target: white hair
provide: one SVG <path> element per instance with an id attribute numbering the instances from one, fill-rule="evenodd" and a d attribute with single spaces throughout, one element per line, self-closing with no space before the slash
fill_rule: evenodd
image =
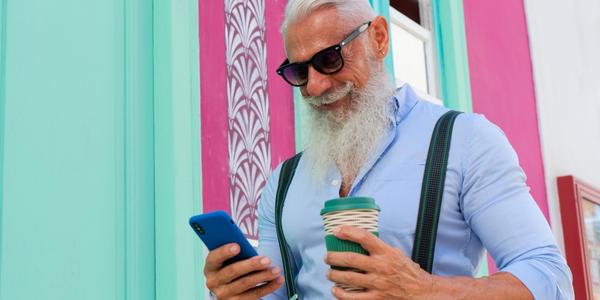
<path id="1" fill-rule="evenodd" d="M 344 181 L 353 182 L 360 169 L 379 144 L 386 133 L 391 123 L 390 119 L 391 107 L 390 100 L 394 92 L 394 87 L 391 78 L 378 62 L 369 57 L 369 64 L 372 72 L 370 78 L 364 87 L 359 89 L 349 83 L 328 94 L 315 97 L 309 97 L 305 103 L 309 105 L 307 125 L 304 129 L 307 141 L 305 156 L 314 184 L 324 184 L 328 174 L 332 167 L 337 167 L 343 177 Z M 322 110 L 318 109 L 321 105 L 333 102 L 329 98 L 336 98 L 340 101 L 351 101 L 350 105 L 332 110 Z M 346 95 L 351 99 L 339 99 Z"/>
<path id="2" fill-rule="evenodd" d="M 306 17 L 317 10 L 328 7 L 332 7 L 336 9 L 340 17 L 344 18 L 345 23 L 352 24 L 356 24 L 372 20 L 376 15 L 369 3 L 369 0 L 289 0 L 286 6 L 284 19 L 281 27 L 281 31 L 284 36 L 286 36 L 288 26 L 302 18 Z"/>

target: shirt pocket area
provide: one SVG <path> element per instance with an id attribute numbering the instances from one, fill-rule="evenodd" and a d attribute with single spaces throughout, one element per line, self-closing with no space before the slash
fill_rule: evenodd
<path id="1" fill-rule="evenodd" d="M 413 163 L 393 164 L 389 164 L 381 163 L 371 170 L 371 174 L 369 174 L 369 178 L 374 181 L 394 181 L 415 180 L 421 182 L 422 180 L 425 167 L 425 163 Z"/>

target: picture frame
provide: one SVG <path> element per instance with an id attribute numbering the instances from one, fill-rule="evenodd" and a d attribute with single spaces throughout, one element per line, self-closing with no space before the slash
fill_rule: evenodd
<path id="1" fill-rule="evenodd" d="M 557 184 L 563 230 L 566 259 L 573 275 L 573 285 L 576 299 L 600 299 L 600 189 L 584 183 L 573 175 L 557 177 Z"/>

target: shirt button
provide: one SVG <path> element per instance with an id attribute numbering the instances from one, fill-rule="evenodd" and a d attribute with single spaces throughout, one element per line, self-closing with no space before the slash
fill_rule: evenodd
<path id="1" fill-rule="evenodd" d="M 336 179 L 335 179 L 331 181 L 331 185 L 334 186 L 338 186 L 340 184 L 340 180 Z"/>

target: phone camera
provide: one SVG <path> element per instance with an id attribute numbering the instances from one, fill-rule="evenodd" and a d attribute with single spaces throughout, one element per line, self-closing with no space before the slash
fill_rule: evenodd
<path id="1" fill-rule="evenodd" d="M 196 226 L 194 226 L 197 232 L 202 235 L 205 234 L 205 231 L 202 226 L 201 226 L 197 224 L 193 224 Z"/>

